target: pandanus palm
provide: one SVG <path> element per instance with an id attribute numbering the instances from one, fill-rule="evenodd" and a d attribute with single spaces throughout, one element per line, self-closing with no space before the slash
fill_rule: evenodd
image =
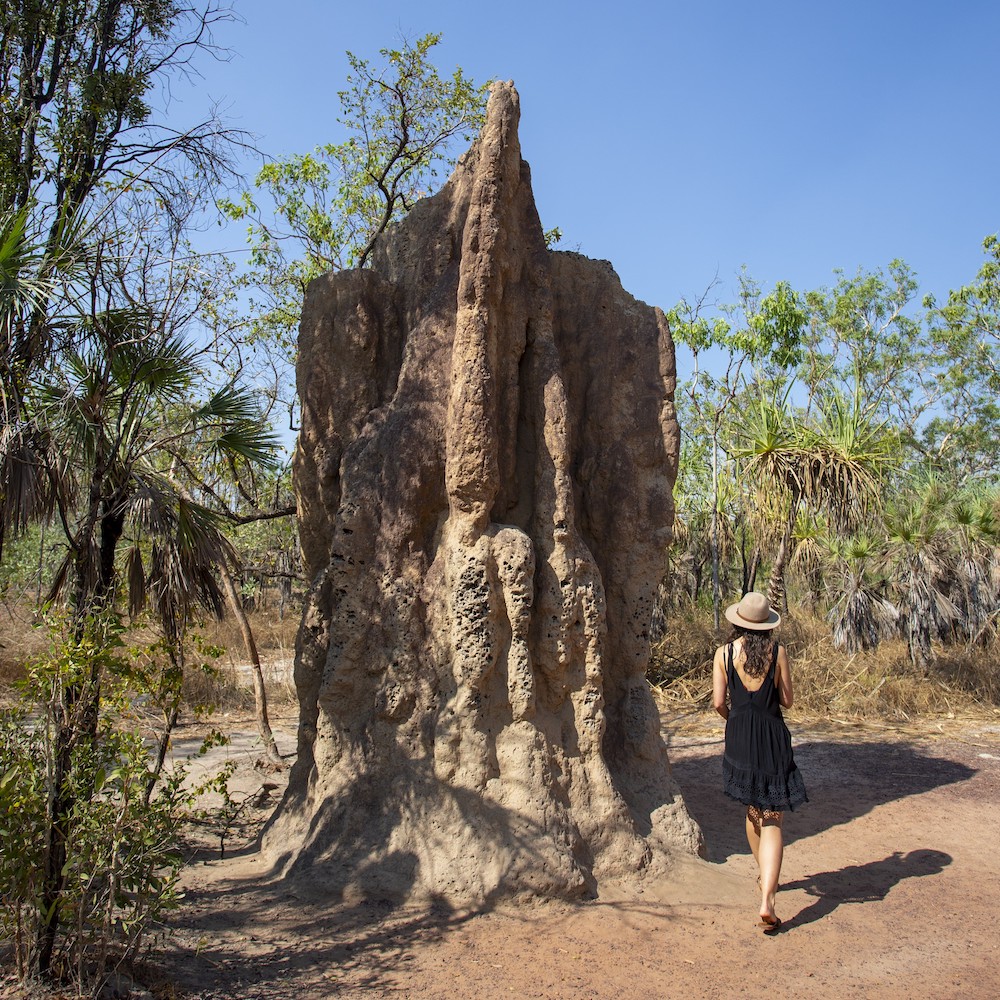
<path id="1" fill-rule="evenodd" d="M 850 654 L 875 648 L 881 640 L 892 634 L 898 624 L 899 610 L 885 595 L 885 585 L 878 572 L 884 563 L 884 547 L 881 541 L 868 534 L 861 533 L 844 539 L 828 539 L 828 550 L 837 565 L 844 569 L 844 577 L 841 595 L 828 614 L 835 647 L 845 649 Z"/>
<path id="2" fill-rule="evenodd" d="M 1000 537 L 1000 523 L 996 514 L 998 499 L 996 491 L 971 484 L 953 498 L 948 507 L 948 513 L 955 541 L 955 591 L 954 600 L 960 611 L 959 621 L 967 642 L 973 643 L 992 633 L 998 606 L 998 595 L 992 573 L 993 559 Z"/>
<path id="3" fill-rule="evenodd" d="M 748 409 L 732 453 L 741 466 L 741 474 L 755 490 L 755 504 L 759 510 L 779 509 L 778 540 L 768 587 L 768 597 L 773 606 L 787 609 L 785 578 L 797 518 L 802 510 L 824 513 L 834 530 L 847 531 L 878 504 L 883 472 L 893 463 L 896 451 L 893 437 L 865 416 L 857 400 L 850 402 L 834 393 L 819 407 L 818 417 L 808 418 L 794 413 L 786 396 L 761 397 Z"/>

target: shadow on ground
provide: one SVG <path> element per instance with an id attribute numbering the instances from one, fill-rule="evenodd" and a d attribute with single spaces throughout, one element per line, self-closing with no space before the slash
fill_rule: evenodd
<path id="1" fill-rule="evenodd" d="M 226 879 L 207 889 L 188 891 L 183 911 L 173 919 L 168 950 L 159 963 L 159 974 L 166 977 L 177 995 L 207 1000 L 296 1000 L 305 995 L 337 995 L 346 984 L 356 991 L 393 989 L 393 983 L 406 968 L 418 946 L 434 941 L 491 906 L 475 911 L 458 911 L 442 899 L 432 899 L 420 906 L 401 906 L 382 899 L 362 898 L 352 902 L 325 898 L 318 887 L 311 891 L 276 880 Z M 398 868 L 398 858 L 386 860 Z"/>
<path id="2" fill-rule="evenodd" d="M 787 928 L 804 925 L 822 919 L 844 904 L 860 904 L 883 901 L 891 889 L 905 879 L 938 874 L 954 860 L 947 853 L 930 849 L 913 850 L 905 854 L 897 851 L 883 859 L 863 864 L 852 865 L 836 870 L 817 873 L 792 882 L 782 884 L 782 890 L 802 889 L 809 895 L 815 897 L 815 901 L 784 923 Z"/>
<path id="3" fill-rule="evenodd" d="M 977 772 L 975 768 L 959 762 L 927 754 L 915 745 L 891 742 L 860 742 L 855 744 L 823 740 L 806 740 L 795 744 L 795 758 L 804 778 L 810 800 L 785 821 L 786 843 L 812 836 L 862 816 L 878 806 L 909 796 L 922 794 L 938 787 L 970 780 Z M 723 795 L 721 770 L 722 738 L 671 748 L 672 769 L 690 813 L 703 829 L 709 860 L 720 864 L 733 854 L 747 854 L 743 818 L 746 808 Z"/>

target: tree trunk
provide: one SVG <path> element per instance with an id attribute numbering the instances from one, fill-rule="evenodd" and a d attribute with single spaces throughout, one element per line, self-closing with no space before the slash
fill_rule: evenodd
<path id="1" fill-rule="evenodd" d="M 756 590 L 756 578 L 760 567 L 761 557 L 761 550 L 759 545 L 755 544 L 751 554 L 749 565 L 748 564 L 744 588 L 744 594 Z"/>
<path id="2" fill-rule="evenodd" d="M 42 977 L 49 972 L 60 920 L 60 901 L 64 879 L 63 870 L 66 862 L 67 826 L 72 803 L 65 786 L 70 772 L 73 748 L 71 727 L 64 718 L 55 724 L 55 750 L 53 764 L 50 806 L 47 820 L 46 843 L 41 896 L 41 916 L 37 939 L 37 970 Z"/>
<path id="3" fill-rule="evenodd" d="M 156 757 L 144 793 L 144 803 L 148 806 L 152 797 L 152 793 L 162 771 L 169 745 L 171 736 L 176 726 L 179 716 L 179 707 L 175 704 L 167 711 L 165 719 L 165 726 L 157 745 Z"/>
<path id="4" fill-rule="evenodd" d="M 259 656 L 252 630 L 230 572 L 225 563 L 220 562 L 218 568 L 219 576 L 231 608 L 239 626 L 251 668 L 255 699 L 255 711 L 257 726 L 269 760 L 277 764 L 282 764 L 283 760 L 279 752 L 269 723 L 266 692 Z"/>
<path id="5" fill-rule="evenodd" d="M 66 786 L 71 773 L 74 750 L 81 740 L 96 740 L 100 710 L 101 668 L 100 657 L 93 657 L 86 679 L 65 685 L 63 693 L 64 704 L 52 718 L 55 744 L 41 901 L 42 916 L 38 933 L 38 972 L 45 975 L 50 967 L 61 915 L 60 899 L 65 882 L 64 868 L 67 858 L 68 823 L 76 801 Z M 92 566 L 91 534 L 96 526 L 94 519 L 88 520 L 89 531 L 78 542 L 73 618 L 73 633 L 76 643 L 83 639 L 88 627 L 107 603 L 113 592 L 115 550 L 123 529 L 124 519 L 116 499 L 101 500 L 103 481 L 98 472 L 91 485 L 92 510 L 102 509 L 97 567 Z"/>
<path id="6" fill-rule="evenodd" d="M 785 574 L 791 547 L 798 506 L 798 500 L 792 499 L 789 514 L 772 568 L 767 595 L 772 608 L 786 614 L 788 609 L 785 581 Z"/>
<path id="7" fill-rule="evenodd" d="M 718 632 L 720 625 L 720 609 L 721 599 L 720 595 L 718 521 L 719 517 L 718 509 L 719 504 L 718 465 L 718 445 L 717 436 L 713 435 L 712 458 L 712 481 L 713 487 L 711 533 L 713 608 L 713 617 L 714 629 Z"/>

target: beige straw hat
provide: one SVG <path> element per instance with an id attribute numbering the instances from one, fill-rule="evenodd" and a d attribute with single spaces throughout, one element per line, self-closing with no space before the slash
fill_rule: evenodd
<path id="1" fill-rule="evenodd" d="M 756 592 L 748 592 L 739 602 L 728 607 L 725 612 L 725 616 L 733 625 L 752 630 L 769 630 L 775 628 L 781 621 L 780 615 L 772 609 L 766 596 Z"/>

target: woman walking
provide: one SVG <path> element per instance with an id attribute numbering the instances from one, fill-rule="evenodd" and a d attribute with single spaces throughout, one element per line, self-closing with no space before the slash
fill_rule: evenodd
<path id="1" fill-rule="evenodd" d="M 785 648 L 777 643 L 774 632 L 781 619 L 763 595 L 751 591 L 725 611 L 726 618 L 734 627 L 728 643 L 716 649 L 713 668 L 713 706 L 726 721 L 725 752 L 723 763 L 724 791 L 728 796 L 746 805 L 746 836 L 758 866 L 761 895 L 759 925 L 765 933 L 774 933 L 782 926 L 774 907 L 783 854 L 782 813 L 808 801 L 803 781 L 794 761 L 790 736 L 780 709 L 792 707 L 793 699 L 791 672 Z"/>

